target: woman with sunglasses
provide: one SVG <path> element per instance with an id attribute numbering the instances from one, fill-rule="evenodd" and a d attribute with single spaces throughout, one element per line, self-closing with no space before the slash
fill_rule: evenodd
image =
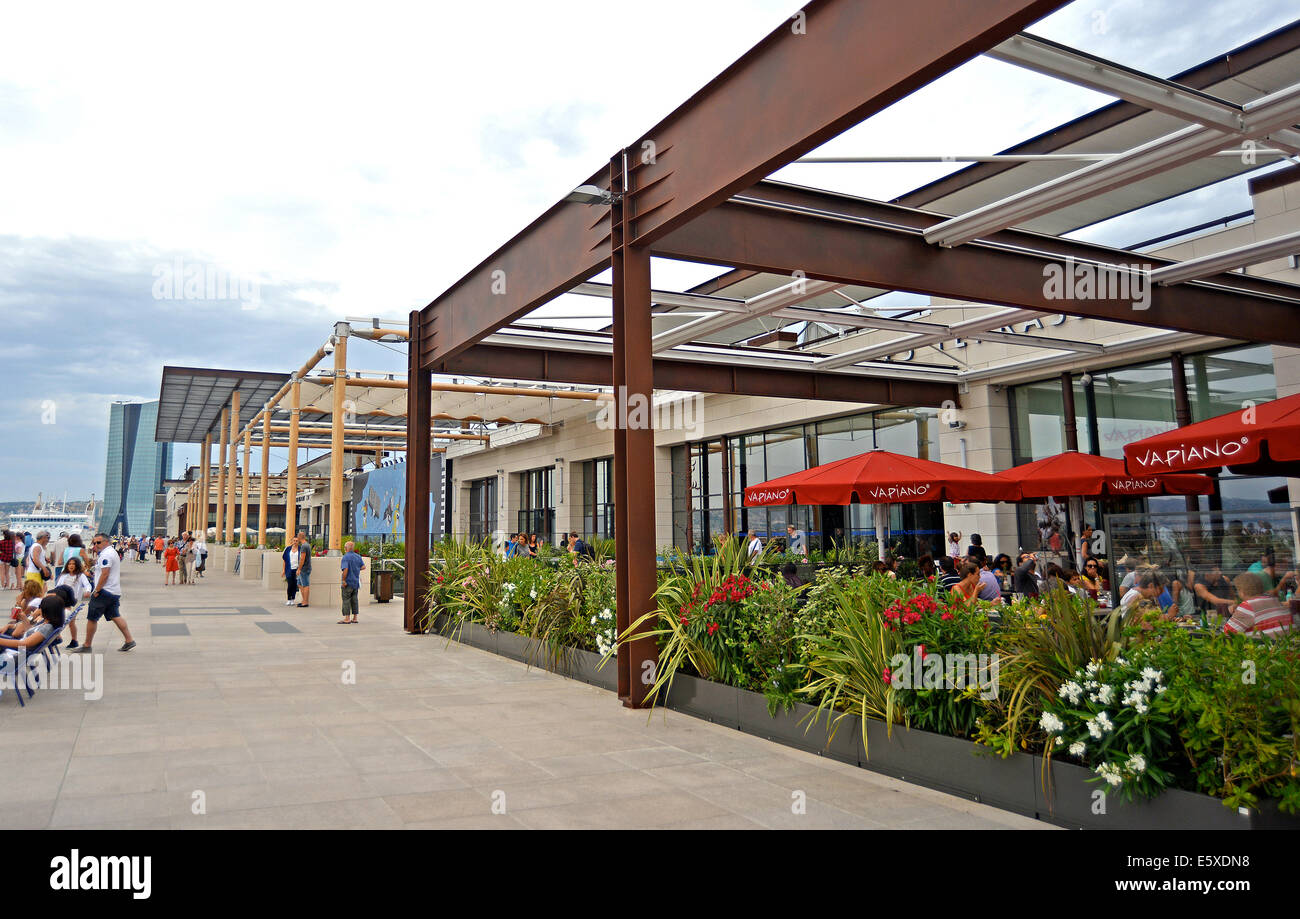
<path id="1" fill-rule="evenodd" d="M 1094 558 L 1088 558 L 1085 563 L 1084 570 L 1080 576 L 1080 580 L 1085 590 L 1094 591 L 1102 589 L 1102 579 L 1099 568 L 1098 561 Z"/>

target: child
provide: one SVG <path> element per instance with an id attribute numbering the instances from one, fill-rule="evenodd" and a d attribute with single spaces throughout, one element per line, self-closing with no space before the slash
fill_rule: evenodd
<path id="1" fill-rule="evenodd" d="M 9 635 L 20 634 L 27 628 L 27 618 L 33 614 L 38 609 L 45 594 L 43 586 L 38 580 L 25 580 L 23 584 L 21 593 L 11 612 L 11 620 L 3 630 L 3 634 Z"/>
<path id="2" fill-rule="evenodd" d="M 92 588 L 89 580 L 84 572 L 80 558 L 74 556 L 69 558 L 62 574 L 57 583 L 57 587 L 66 587 L 71 591 L 72 599 L 70 607 L 73 611 L 68 614 L 69 624 L 70 642 L 67 646 L 69 650 L 78 647 L 77 632 L 75 617 L 82 607 Z"/>

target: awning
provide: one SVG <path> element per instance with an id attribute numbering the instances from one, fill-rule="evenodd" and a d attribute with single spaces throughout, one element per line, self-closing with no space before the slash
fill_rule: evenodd
<path id="1" fill-rule="evenodd" d="M 1124 451 L 1127 470 L 1132 475 L 1186 471 L 1214 470 L 1227 466 L 1233 473 L 1268 475 L 1300 475 L 1300 393 L 1255 406 L 1249 406 L 1200 422 L 1182 427 L 1126 445 Z"/>
<path id="2" fill-rule="evenodd" d="M 995 476 L 942 463 L 876 450 L 753 485 L 744 490 L 745 506 L 791 505 L 825 505 L 912 503 L 929 501 L 978 502 L 1017 501 L 1020 496 L 1018 485 Z"/>
<path id="3" fill-rule="evenodd" d="M 1018 484 L 1023 499 L 1058 497 L 1126 497 L 1172 495 L 1208 495 L 1213 493 L 1214 485 L 1212 478 L 1201 475 L 1129 475 L 1122 459 L 1097 456 L 1071 450 L 1044 459 L 1020 465 L 996 474 L 1000 478 Z"/>

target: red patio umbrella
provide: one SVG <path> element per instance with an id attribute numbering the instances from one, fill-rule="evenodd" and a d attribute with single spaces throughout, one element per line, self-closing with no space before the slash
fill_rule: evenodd
<path id="1" fill-rule="evenodd" d="M 948 501 L 956 503 L 1014 501 L 1021 497 L 1016 484 L 992 475 L 942 463 L 902 455 L 882 450 L 872 451 L 773 479 L 744 489 L 745 506 L 764 506 L 802 504 L 844 505 L 853 503 L 876 504 Z"/>
<path id="2" fill-rule="evenodd" d="M 1124 449 L 1127 470 L 1135 476 L 1174 472 L 1216 470 L 1225 466 L 1238 474 L 1300 475 L 1300 393 L 1225 414 L 1128 444 Z"/>
<path id="3" fill-rule="evenodd" d="M 996 477 L 1018 484 L 1023 499 L 1057 497 L 1117 497 L 1171 495 L 1208 495 L 1213 493 L 1214 480 L 1202 475 L 1128 475 L 1124 460 L 1071 451 L 1025 464 L 997 473 Z"/>
<path id="4" fill-rule="evenodd" d="M 1019 486 L 988 474 L 950 465 L 879 450 L 872 451 L 771 480 L 744 489 L 745 506 L 765 506 L 799 504 L 845 505 L 855 503 L 876 505 L 876 525 L 879 558 L 883 561 L 888 504 L 893 503 L 911 503 L 948 500 L 955 503 L 1010 501 L 1019 499 Z"/>

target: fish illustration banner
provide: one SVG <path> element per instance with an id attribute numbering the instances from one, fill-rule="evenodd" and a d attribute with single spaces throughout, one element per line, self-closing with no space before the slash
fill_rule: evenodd
<path id="1" fill-rule="evenodd" d="M 363 473 L 352 478 L 353 534 L 359 537 L 383 536 L 394 541 L 404 541 L 407 505 L 406 496 L 406 463 L 402 462 Z M 441 502 L 443 459 L 440 455 L 434 455 L 431 465 L 430 519 L 434 534 L 442 532 Z"/>

